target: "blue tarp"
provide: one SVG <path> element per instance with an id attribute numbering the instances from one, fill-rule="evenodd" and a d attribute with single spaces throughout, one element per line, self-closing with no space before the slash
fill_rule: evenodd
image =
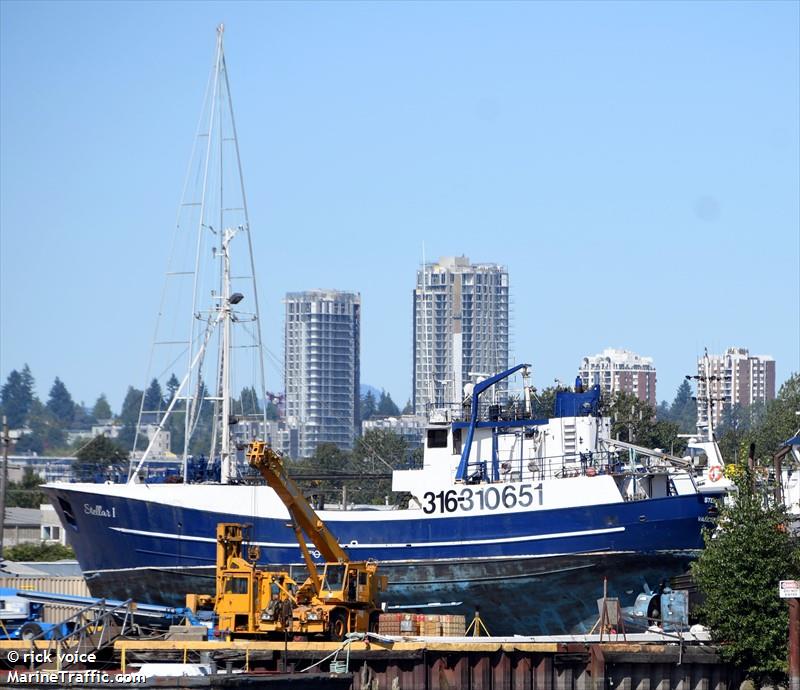
<path id="1" fill-rule="evenodd" d="M 787 440 L 783 445 L 786 446 L 800 445 L 800 432 L 793 437 Z"/>

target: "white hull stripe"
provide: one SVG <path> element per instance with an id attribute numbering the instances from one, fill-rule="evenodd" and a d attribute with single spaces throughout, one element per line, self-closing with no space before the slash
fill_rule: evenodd
<path id="1" fill-rule="evenodd" d="M 514 537 L 461 541 L 444 541 L 438 542 L 366 544 L 352 542 L 340 544 L 343 548 L 358 549 L 438 547 L 480 545 L 523 542 L 605 534 L 625 531 L 625 527 L 615 527 L 602 529 Z M 216 538 L 206 537 L 190 536 L 130 529 L 119 527 L 110 527 L 111 530 L 133 535 L 196 542 L 216 543 Z M 277 548 L 290 548 L 297 546 L 296 542 L 283 543 L 263 542 L 250 542 L 254 545 Z M 315 548 L 314 544 L 308 543 L 309 548 Z"/>

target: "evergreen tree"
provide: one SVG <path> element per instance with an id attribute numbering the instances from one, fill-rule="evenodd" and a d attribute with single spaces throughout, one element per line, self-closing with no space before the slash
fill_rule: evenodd
<path id="1" fill-rule="evenodd" d="M 23 367 L 23 369 L 21 373 L 23 385 L 25 390 L 29 392 L 31 401 L 36 398 L 34 392 L 35 386 L 35 382 L 30 369 L 27 363 Z"/>
<path id="2" fill-rule="evenodd" d="M 162 390 L 160 384 L 156 378 L 153 378 L 145 393 L 144 398 L 143 416 L 142 423 L 158 423 L 160 420 L 160 413 L 164 406 L 164 400 Z"/>
<path id="3" fill-rule="evenodd" d="M 261 407 L 258 394 L 253 386 L 242 388 L 240 397 L 235 407 L 236 413 L 249 416 L 256 416 L 261 414 Z"/>
<path id="4" fill-rule="evenodd" d="M 165 401 L 167 405 L 172 401 L 176 394 L 181 384 L 173 372 L 166 384 L 167 394 Z"/>
<path id="5" fill-rule="evenodd" d="M 34 452 L 38 454 L 64 447 L 66 436 L 63 423 L 56 419 L 47 407 L 43 405 L 38 399 L 34 399 L 29 415 L 29 426 L 31 430 L 31 434 L 23 436 L 17 443 L 17 451 L 22 452 Z"/>
<path id="6" fill-rule="evenodd" d="M 205 382 L 201 380 L 199 386 L 199 390 L 197 396 L 197 403 L 200 407 L 193 412 L 194 430 L 189 445 L 189 452 L 193 455 L 197 456 L 208 454 L 211 446 L 212 433 L 213 429 L 214 404 L 206 399 L 209 395 Z"/>
<path id="7" fill-rule="evenodd" d="M 113 414 L 105 394 L 101 394 L 93 406 L 92 413 L 94 417 L 98 422 L 113 419 Z"/>
<path id="8" fill-rule="evenodd" d="M 371 391 L 368 391 L 366 395 L 361 397 L 360 418 L 362 421 L 370 419 L 376 412 L 376 403 L 375 398 Z"/>
<path id="9" fill-rule="evenodd" d="M 679 387 L 670 409 L 669 421 L 676 422 L 681 433 L 694 433 L 696 429 L 697 419 L 697 406 L 692 394 L 693 392 L 691 386 L 687 380 L 684 380 Z"/>
<path id="10" fill-rule="evenodd" d="M 377 415 L 382 416 L 395 416 L 399 415 L 399 410 L 397 406 L 393 401 L 390 394 L 382 390 L 376 411 Z"/>
<path id="11" fill-rule="evenodd" d="M 119 417 L 119 422 L 123 425 L 117 440 L 119 444 L 126 448 L 132 448 L 136 432 L 143 395 L 142 391 L 129 386 L 126 395 L 124 399 Z"/>
<path id="12" fill-rule="evenodd" d="M 737 494 L 732 504 L 721 504 L 715 530 L 705 531 L 705 549 L 692 567 L 692 573 L 704 598 L 700 611 L 701 620 L 710 627 L 716 640 L 723 643 L 720 649 L 722 656 L 759 680 L 781 680 L 786 668 L 788 617 L 786 603 L 777 596 L 778 581 L 786 579 L 800 579 L 800 544 L 787 528 L 788 518 L 784 507 L 759 490 L 754 475 L 745 464 L 736 475 Z"/>
<path id="13" fill-rule="evenodd" d="M 413 414 L 413 407 L 412 403 L 410 399 L 408 399 L 406 403 L 401 412 L 401 414 L 405 415 L 409 415 Z"/>
<path id="14" fill-rule="evenodd" d="M 746 459 L 750 435 L 750 412 L 749 407 L 736 403 L 735 405 L 727 406 L 723 409 L 719 425 L 716 429 L 716 434 L 722 456 L 727 462 L 739 462 Z"/>
<path id="15" fill-rule="evenodd" d="M 72 428 L 85 430 L 90 429 L 92 425 L 95 421 L 95 417 L 86 408 L 82 401 L 81 403 L 74 404 L 74 410 Z"/>
<path id="16" fill-rule="evenodd" d="M 670 405 L 666 401 L 662 401 L 658 405 L 656 411 L 656 416 L 658 420 L 663 421 L 675 421 L 672 419 Z"/>
<path id="17" fill-rule="evenodd" d="M 2 414 L 6 415 L 9 428 L 16 429 L 24 427 L 34 399 L 33 388 L 34 383 L 27 363 L 21 373 L 16 370 L 11 371 L 6 382 L 0 390 L 0 404 L 2 408 Z"/>
<path id="18" fill-rule="evenodd" d="M 73 421 L 75 414 L 75 404 L 71 396 L 63 382 L 57 377 L 56 377 L 50 391 L 48 400 L 46 406 L 49 411 L 57 422 L 64 426 L 69 426 Z"/>
<path id="19" fill-rule="evenodd" d="M 800 423 L 795 412 L 800 409 L 800 374 L 794 373 L 781 386 L 775 399 L 768 402 L 755 417 L 752 439 L 756 444 L 757 450 L 765 455 L 764 460 L 768 462 L 784 441 L 793 436 Z"/>

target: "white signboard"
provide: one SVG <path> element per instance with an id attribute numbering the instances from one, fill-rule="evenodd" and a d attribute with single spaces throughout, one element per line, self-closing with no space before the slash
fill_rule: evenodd
<path id="1" fill-rule="evenodd" d="M 780 598 L 800 598 L 800 581 L 794 580 L 787 580 L 779 582 L 779 592 Z"/>

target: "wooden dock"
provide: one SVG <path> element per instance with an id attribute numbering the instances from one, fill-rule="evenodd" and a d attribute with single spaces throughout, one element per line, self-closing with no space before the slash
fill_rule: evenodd
<path id="1" fill-rule="evenodd" d="M 337 686 L 361 690 L 594 690 L 613 688 L 627 690 L 726 690 L 742 681 L 739 673 L 721 661 L 714 646 L 699 641 L 641 641 L 630 635 L 625 639 L 605 640 L 579 639 L 539 641 L 529 638 L 408 638 L 359 640 L 348 643 L 260 641 L 119 640 L 114 643 L 114 661 L 122 673 L 135 671 L 141 663 L 214 663 L 221 674 L 200 679 L 159 679 L 157 688 L 201 687 L 214 688 L 253 687 L 254 680 L 272 678 L 267 687 L 298 687 L 292 683 L 304 677 L 309 681 L 327 677 L 334 684 L 330 669 L 341 671 Z M 6 658 L 9 649 L 31 649 L 31 643 L 0 641 L 0 659 Z M 285 685 L 273 685 L 281 673 Z M 36 642 L 35 648 L 46 648 L 46 642 Z M 126 687 L 151 687 L 140 683 Z M 237 671 L 238 681 L 230 674 Z"/>

